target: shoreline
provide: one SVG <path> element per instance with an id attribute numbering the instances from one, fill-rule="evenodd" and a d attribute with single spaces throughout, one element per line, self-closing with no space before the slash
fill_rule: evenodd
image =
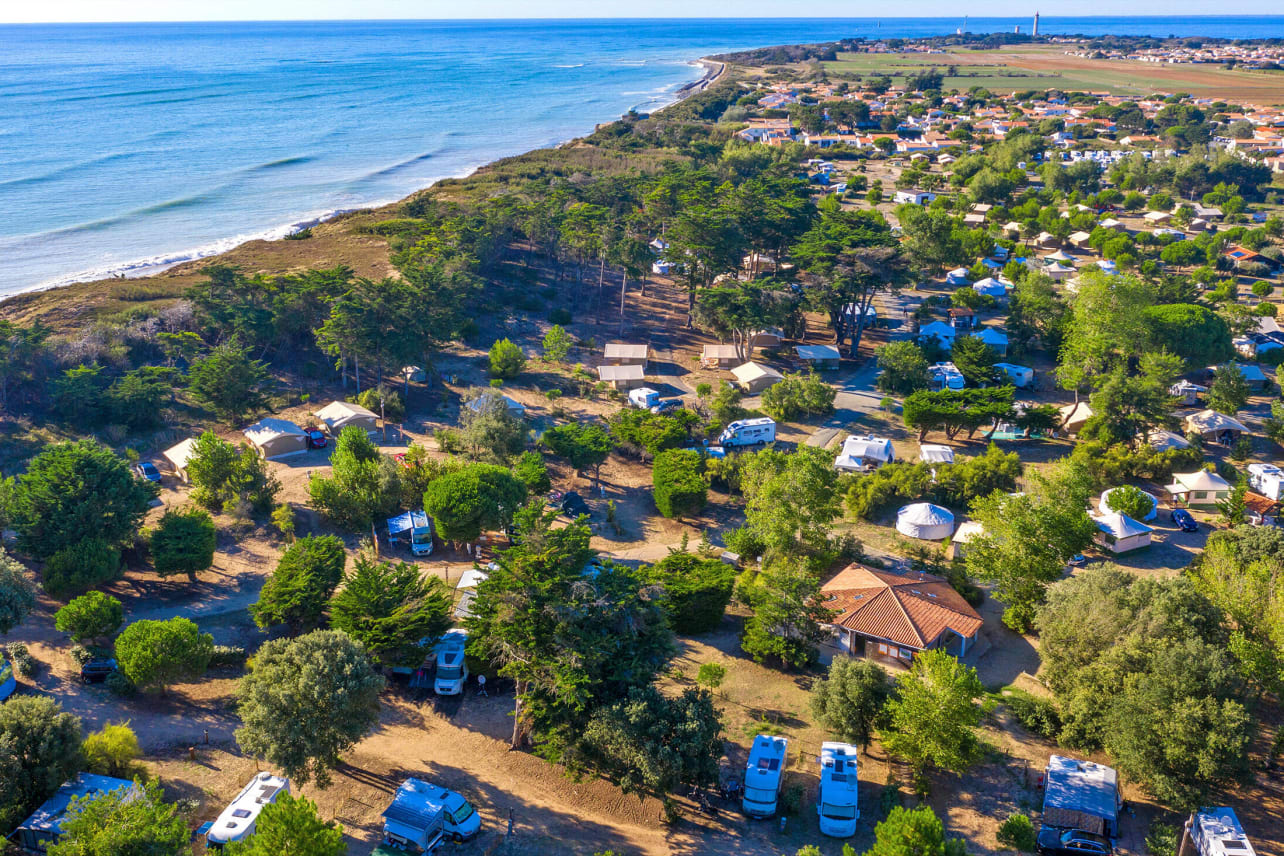
<path id="1" fill-rule="evenodd" d="M 79 286 L 127 281 L 142 281 L 197 262 L 208 263 L 255 241 L 277 242 L 286 240 L 298 232 L 335 221 L 350 215 L 374 211 L 401 204 L 427 191 L 444 181 L 464 179 L 505 158 L 519 156 L 545 148 L 558 149 L 588 134 L 582 134 L 549 146 L 532 148 L 510 155 L 500 155 L 450 175 L 442 176 L 395 199 L 376 201 L 363 205 L 317 214 L 300 214 L 300 219 L 264 230 L 257 234 L 246 236 L 238 235 L 216 239 L 201 247 L 186 251 L 178 251 L 122 263 L 104 275 L 91 271 L 80 274 L 68 274 L 51 283 L 37 284 L 0 296 L 0 309 L 25 296 L 50 293 Z M 714 85 L 725 75 L 729 67 L 727 63 L 702 57 L 685 63 L 705 69 L 702 76 L 679 87 L 673 93 L 673 100 L 653 112 L 657 114 Z M 618 117 L 607 122 L 594 124 L 593 131 L 604 125 L 619 121 Z"/>

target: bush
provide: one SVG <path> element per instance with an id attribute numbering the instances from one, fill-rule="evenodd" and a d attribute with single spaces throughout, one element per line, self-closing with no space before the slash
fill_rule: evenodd
<path id="1" fill-rule="evenodd" d="M 55 616 L 55 625 L 57 629 L 67 634 L 76 642 L 105 638 L 114 635 L 123 623 L 124 617 L 123 608 L 119 600 L 101 592 L 93 591 L 74 599 L 58 610 Z"/>
<path id="2" fill-rule="evenodd" d="M 399 393 L 380 385 L 362 391 L 356 398 L 356 403 L 378 415 L 387 422 L 400 423 L 405 419 L 406 409 Z"/>
<path id="3" fill-rule="evenodd" d="M 552 309 L 548 315 L 548 321 L 552 324 L 564 326 L 572 322 L 572 313 L 568 310 L 564 308 Z"/>
<path id="4" fill-rule="evenodd" d="M 802 808 L 805 792 L 803 785 L 799 784 L 793 784 L 783 790 L 780 796 L 780 810 L 787 815 L 797 815 Z"/>
<path id="5" fill-rule="evenodd" d="M 526 358 L 520 347 L 508 339 L 504 338 L 495 342 L 489 352 L 489 366 L 491 375 L 497 378 L 506 379 L 511 379 L 519 375 L 524 369 L 526 362 Z"/>
<path id="6" fill-rule="evenodd" d="M 232 667 L 239 667 L 245 664 L 248 656 L 245 648 L 240 646 L 214 645 L 209 661 L 209 668 Z"/>
<path id="7" fill-rule="evenodd" d="M 790 374 L 762 393 L 762 410 L 779 421 L 787 421 L 802 415 L 826 415 L 833 412 L 836 389 L 823 381 L 813 372 L 805 374 Z"/>
<path id="8" fill-rule="evenodd" d="M 78 668 L 82 667 L 91 660 L 97 658 L 94 651 L 82 644 L 74 644 L 69 650 L 69 655 Z"/>
<path id="9" fill-rule="evenodd" d="M 123 673 L 118 671 L 109 674 L 104 683 L 106 687 L 112 694 L 122 698 L 131 698 L 137 695 L 138 689 L 134 683 Z"/>
<path id="10" fill-rule="evenodd" d="M 731 596 L 735 578 L 735 569 L 716 559 L 704 559 L 692 553 L 679 552 L 668 555 L 647 570 L 648 581 L 665 587 L 662 603 L 675 632 L 685 635 L 710 632 L 720 624 Z"/>
<path id="11" fill-rule="evenodd" d="M 1034 852 L 1037 838 L 1035 829 L 1029 817 L 1023 814 L 1012 814 L 1000 826 L 996 836 L 999 843 L 1009 848 L 1024 852 Z"/>
<path id="12" fill-rule="evenodd" d="M 1181 835 L 1181 829 L 1174 825 L 1160 822 L 1156 820 L 1152 822 L 1146 835 L 1145 840 L 1146 849 L 1150 856 L 1177 856 Z"/>
<path id="13" fill-rule="evenodd" d="M 146 770 L 134 762 L 142 755 L 136 735 L 127 723 L 107 723 L 102 729 L 87 736 L 83 745 L 88 770 L 96 774 L 120 778 L 132 779 L 137 774 L 145 774 Z"/>
<path id="14" fill-rule="evenodd" d="M 82 541 L 58 551 L 49 558 L 45 565 L 42 577 L 43 585 L 49 594 L 58 597 L 77 592 L 116 579 L 121 567 L 119 550 L 99 538 L 87 538 Z"/>
<path id="15" fill-rule="evenodd" d="M 1254 295 L 1264 298 L 1270 295 L 1274 288 L 1272 284 L 1266 281 L 1257 281 L 1251 286 L 1251 290 Z"/>
<path id="16" fill-rule="evenodd" d="M 217 532 L 214 522 L 208 513 L 198 508 L 189 508 L 177 511 L 167 509 L 156 528 L 151 534 L 150 545 L 155 572 L 163 576 L 179 573 L 192 575 L 211 566 L 217 545 Z"/>
<path id="17" fill-rule="evenodd" d="M 25 677 L 30 677 L 34 675 L 36 670 L 36 662 L 31 656 L 26 645 L 20 642 L 12 642 L 5 645 L 8 657 L 19 675 Z"/>
<path id="18" fill-rule="evenodd" d="M 672 449 L 661 452 L 656 456 L 653 467 L 653 496 L 657 508 L 664 517 L 680 518 L 700 511 L 706 505 L 708 486 L 703 473 L 703 460 L 697 451 Z"/>
<path id="19" fill-rule="evenodd" d="M 1030 731 L 1050 740 L 1056 740 L 1062 728 L 1062 724 L 1056 704 L 1052 699 L 1040 697 L 1018 689 L 1008 689 L 1003 696 L 1003 701 L 1021 725 Z"/>
<path id="20" fill-rule="evenodd" d="M 726 673 L 725 667 L 715 663 L 705 663 L 700 666 L 696 677 L 696 681 L 699 685 L 712 689 L 717 689 L 725 679 Z"/>

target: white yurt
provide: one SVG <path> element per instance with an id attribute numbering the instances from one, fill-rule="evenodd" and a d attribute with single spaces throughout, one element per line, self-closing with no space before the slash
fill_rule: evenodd
<path id="1" fill-rule="evenodd" d="M 1110 515 L 1116 513 L 1109 507 L 1108 502 L 1109 496 L 1120 488 L 1117 487 L 1108 489 L 1102 493 L 1099 501 L 1098 508 L 1102 515 Z M 1155 496 L 1145 491 L 1141 491 L 1148 499 L 1150 503 L 1150 511 L 1141 517 L 1142 521 L 1150 521 L 1156 519 L 1158 512 L 1158 501 Z"/>
<path id="2" fill-rule="evenodd" d="M 896 527 L 897 531 L 909 537 L 925 540 L 938 541 L 950 537 L 954 528 L 954 515 L 946 509 L 929 503 L 914 503 L 898 510 Z"/>

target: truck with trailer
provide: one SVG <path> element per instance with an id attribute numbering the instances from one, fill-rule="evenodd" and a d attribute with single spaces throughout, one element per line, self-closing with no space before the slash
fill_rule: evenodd
<path id="1" fill-rule="evenodd" d="M 774 442 L 776 437 L 776 422 L 768 416 L 754 419 L 737 420 L 729 423 L 719 437 L 716 444 L 725 448 L 746 447 L 765 444 Z"/>
<path id="2" fill-rule="evenodd" d="M 256 775 L 218 817 L 206 834 L 206 848 L 220 848 L 229 843 L 241 841 L 253 834 L 259 816 L 265 806 L 274 803 L 281 793 L 290 793 L 289 779 L 262 772 Z"/>
<path id="3" fill-rule="evenodd" d="M 855 834 L 859 817 L 858 798 L 857 747 L 850 744 L 828 741 L 823 743 L 820 758 L 821 773 L 817 808 L 821 834 L 833 837 L 846 838 Z"/>
<path id="4" fill-rule="evenodd" d="M 387 520 L 389 543 L 394 546 L 403 542 L 407 543 L 412 553 L 417 556 L 431 555 L 433 548 L 433 537 L 432 520 L 423 510 L 407 511 Z"/>
<path id="5" fill-rule="evenodd" d="M 758 818 L 767 818 L 775 814 L 782 784 L 787 748 L 787 738 L 758 733 L 751 747 L 747 764 L 742 799 L 742 808 L 748 816 Z"/>

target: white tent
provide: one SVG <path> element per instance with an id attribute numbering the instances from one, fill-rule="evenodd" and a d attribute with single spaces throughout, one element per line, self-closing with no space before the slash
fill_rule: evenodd
<path id="1" fill-rule="evenodd" d="M 1099 530 L 1096 537 L 1097 543 L 1116 554 L 1126 552 L 1147 546 L 1151 543 L 1152 529 L 1126 515 L 1118 513 L 1111 513 L 1093 518 Z"/>
<path id="2" fill-rule="evenodd" d="M 1174 483 L 1167 486 L 1166 489 L 1175 501 L 1183 502 L 1193 507 L 1212 507 L 1229 495 L 1232 487 L 1227 481 L 1217 474 L 1203 469 L 1190 473 L 1173 475 Z"/>
<path id="3" fill-rule="evenodd" d="M 974 539 L 985 534 L 984 526 L 979 521 L 968 521 L 959 525 L 952 538 L 948 549 L 949 553 L 949 558 L 954 559 L 960 558 L 965 554 L 967 545 Z"/>
<path id="4" fill-rule="evenodd" d="M 929 463 L 954 463 L 954 450 L 949 446 L 934 444 L 920 444 L 920 460 Z"/>
<path id="5" fill-rule="evenodd" d="M 307 451 L 307 435 L 298 425 L 287 420 L 268 417 L 246 428 L 243 433 L 247 439 L 265 459 L 272 460 L 303 454 Z"/>
<path id="6" fill-rule="evenodd" d="M 969 283 L 968 276 L 968 270 L 965 268 L 957 268 L 947 273 L 946 278 L 946 283 L 952 285 L 966 285 Z"/>
<path id="7" fill-rule="evenodd" d="M 485 390 L 464 405 L 474 412 L 480 412 L 492 402 L 498 399 L 503 401 L 509 413 L 519 419 L 525 418 L 525 409 L 524 405 L 508 396 L 502 394 L 494 390 Z"/>
<path id="8" fill-rule="evenodd" d="M 1104 515 L 1108 515 L 1114 513 L 1109 506 L 1108 501 L 1109 497 L 1120 488 L 1112 488 L 1102 492 L 1098 505 L 1099 511 Z M 1142 516 L 1142 521 L 1150 521 L 1156 519 L 1158 512 L 1158 501 L 1155 496 L 1145 491 L 1140 491 L 1148 498 L 1150 505 L 1150 511 Z"/>
<path id="9" fill-rule="evenodd" d="M 731 369 L 736 385 L 746 392 L 752 394 L 759 393 L 783 379 L 783 375 L 774 368 L 753 362 L 749 362 Z"/>
<path id="10" fill-rule="evenodd" d="M 185 482 L 187 481 L 186 468 L 193 455 L 196 443 L 195 438 L 189 438 L 168 449 L 164 450 L 162 454 L 173 466 L 177 475 Z"/>
<path id="11" fill-rule="evenodd" d="M 949 510 L 929 503 L 915 503 L 901 508 L 897 514 L 896 528 L 898 532 L 912 538 L 936 541 L 950 537 L 954 528 L 954 516 Z"/>
<path id="12" fill-rule="evenodd" d="M 940 321 L 933 321 L 920 328 L 918 336 L 920 341 L 925 341 L 930 338 L 935 337 L 944 348 L 951 348 L 957 331 L 950 325 Z"/>
<path id="13" fill-rule="evenodd" d="M 997 279 L 991 277 L 987 277 L 971 285 L 973 290 L 980 294 L 987 295 L 994 297 L 1001 297 L 1007 295 L 1007 289 L 1005 285 Z"/>
<path id="14" fill-rule="evenodd" d="M 1151 431 L 1145 435 L 1146 442 L 1154 449 L 1161 452 L 1171 449 L 1185 449 L 1190 447 L 1189 441 L 1183 436 L 1174 432 L 1156 429 Z"/>
<path id="15" fill-rule="evenodd" d="M 1008 344 L 1008 337 L 1003 333 L 993 328 L 985 327 L 974 333 L 981 341 L 993 349 L 1001 356 L 1006 355 Z"/>
<path id="16" fill-rule="evenodd" d="M 1186 417 L 1184 424 L 1186 432 L 1197 434 L 1204 437 L 1219 436 L 1227 432 L 1236 435 L 1249 432 L 1246 426 L 1232 418 L 1211 409 L 1207 409 Z"/>
<path id="17" fill-rule="evenodd" d="M 836 469 L 855 472 L 873 469 L 890 462 L 894 459 L 894 451 L 891 440 L 870 435 L 849 435 L 844 442 L 840 454 L 836 457 L 834 465 Z"/>
<path id="18" fill-rule="evenodd" d="M 334 401 L 312 414 L 326 425 L 328 433 L 337 437 L 342 430 L 350 425 L 354 425 L 368 432 L 376 431 L 378 427 L 377 423 L 378 417 L 375 413 L 359 405 L 341 401 Z"/>

